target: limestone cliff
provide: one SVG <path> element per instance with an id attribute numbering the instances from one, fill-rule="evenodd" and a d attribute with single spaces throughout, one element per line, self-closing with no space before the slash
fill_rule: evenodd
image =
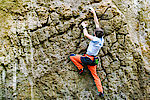
<path id="1" fill-rule="evenodd" d="M 0 46 L 0 99 L 22 99 L 49 100 L 53 99 L 62 100 L 70 100 L 74 99 L 81 100 L 96 100 L 103 99 L 97 96 L 96 88 L 92 78 L 87 68 L 83 75 L 79 75 L 77 70 L 69 60 L 68 57 L 71 53 L 81 54 L 85 53 L 88 46 L 89 40 L 82 35 L 82 30 L 80 24 L 83 20 L 88 22 L 88 31 L 91 35 L 95 27 L 92 14 L 87 10 L 91 6 L 95 9 L 99 19 L 100 25 L 105 31 L 105 40 L 104 45 L 99 54 L 100 60 L 100 64 L 97 69 L 98 74 L 102 82 L 105 94 L 104 99 L 108 100 L 114 100 L 112 99 L 123 100 L 143 99 L 147 100 L 150 99 L 149 95 L 150 95 L 150 42 L 150 1 L 148 0 L 1 0 L 0 3 Z"/>

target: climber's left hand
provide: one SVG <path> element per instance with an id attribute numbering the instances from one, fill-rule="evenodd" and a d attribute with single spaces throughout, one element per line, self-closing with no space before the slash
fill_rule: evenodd
<path id="1" fill-rule="evenodd" d="M 84 22 L 81 23 L 81 24 L 83 27 L 84 29 L 87 25 L 89 25 Z"/>

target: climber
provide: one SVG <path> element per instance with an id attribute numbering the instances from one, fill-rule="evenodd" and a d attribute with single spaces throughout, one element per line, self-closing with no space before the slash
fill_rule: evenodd
<path id="1" fill-rule="evenodd" d="M 71 61 L 76 65 L 79 71 L 79 74 L 82 74 L 84 69 L 84 66 L 83 68 L 82 64 L 87 65 L 87 66 L 91 73 L 94 79 L 96 86 L 98 90 L 98 95 L 100 96 L 104 96 L 103 91 L 102 84 L 101 86 L 101 81 L 97 74 L 96 70 L 97 66 L 97 57 L 96 57 L 98 53 L 101 50 L 99 49 L 103 46 L 104 38 L 103 40 L 104 31 L 100 28 L 97 16 L 96 17 L 96 13 L 95 11 L 91 6 L 90 8 L 90 12 L 93 13 L 94 19 L 94 21 L 96 25 L 96 29 L 94 31 L 94 36 L 93 36 L 89 34 L 88 33 L 86 28 L 87 24 L 84 23 L 86 22 L 82 22 L 81 24 L 83 28 L 83 30 L 84 36 L 85 36 L 89 39 L 91 40 L 88 47 L 86 54 L 82 55 L 76 54 L 71 54 L 70 57 Z"/>

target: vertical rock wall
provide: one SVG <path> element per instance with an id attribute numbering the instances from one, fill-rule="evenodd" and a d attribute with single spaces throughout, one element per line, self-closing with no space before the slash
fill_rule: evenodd
<path id="1" fill-rule="evenodd" d="M 105 43 L 98 56 L 100 57 L 100 64 L 97 69 L 98 74 L 102 82 L 105 94 L 104 99 L 115 99 L 119 100 L 126 99 L 149 99 L 150 90 L 149 81 L 150 74 L 149 65 L 150 60 L 149 51 L 150 33 L 149 20 L 149 8 L 150 2 L 147 0 L 135 0 L 133 1 L 127 0 L 58 0 L 2 0 L 0 3 L 0 23 L 1 21 L 0 31 L 0 99 L 49 99 L 77 99 L 81 100 L 88 99 L 94 100 L 95 99 L 103 99 L 98 97 L 95 85 L 92 77 L 85 66 L 85 72 L 83 75 L 79 75 L 77 70 L 69 60 L 68 57 L 71 53 L 84 54 L 88 46 L 89 40 L 83 36 L 80 24 L 83 21 L 87 21 L 89 25 L 88 31 L 91 35 L 95 27 L 92 16 L 87 9 L 91 6 L 96 10 L 101 27 L 105 30 Z"/>

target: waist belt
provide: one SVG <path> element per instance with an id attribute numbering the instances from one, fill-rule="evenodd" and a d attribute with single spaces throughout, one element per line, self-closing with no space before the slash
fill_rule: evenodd
<path id="1" fill-rule="evenodd" d="M 85 54 L 82 55 L 84 56 L 95 57 L 96 57 L 96 56 Z"/>
<path id="2" fill-rule="evenodd" d="M 85 65 L 89 65 L 94 66 L 98 64 L 98 57 L 89 55 L 88 54 L 84 54 L 81 58 L 81 62 Z M 95 58 L 90 58 L 93 57 Z"/>

